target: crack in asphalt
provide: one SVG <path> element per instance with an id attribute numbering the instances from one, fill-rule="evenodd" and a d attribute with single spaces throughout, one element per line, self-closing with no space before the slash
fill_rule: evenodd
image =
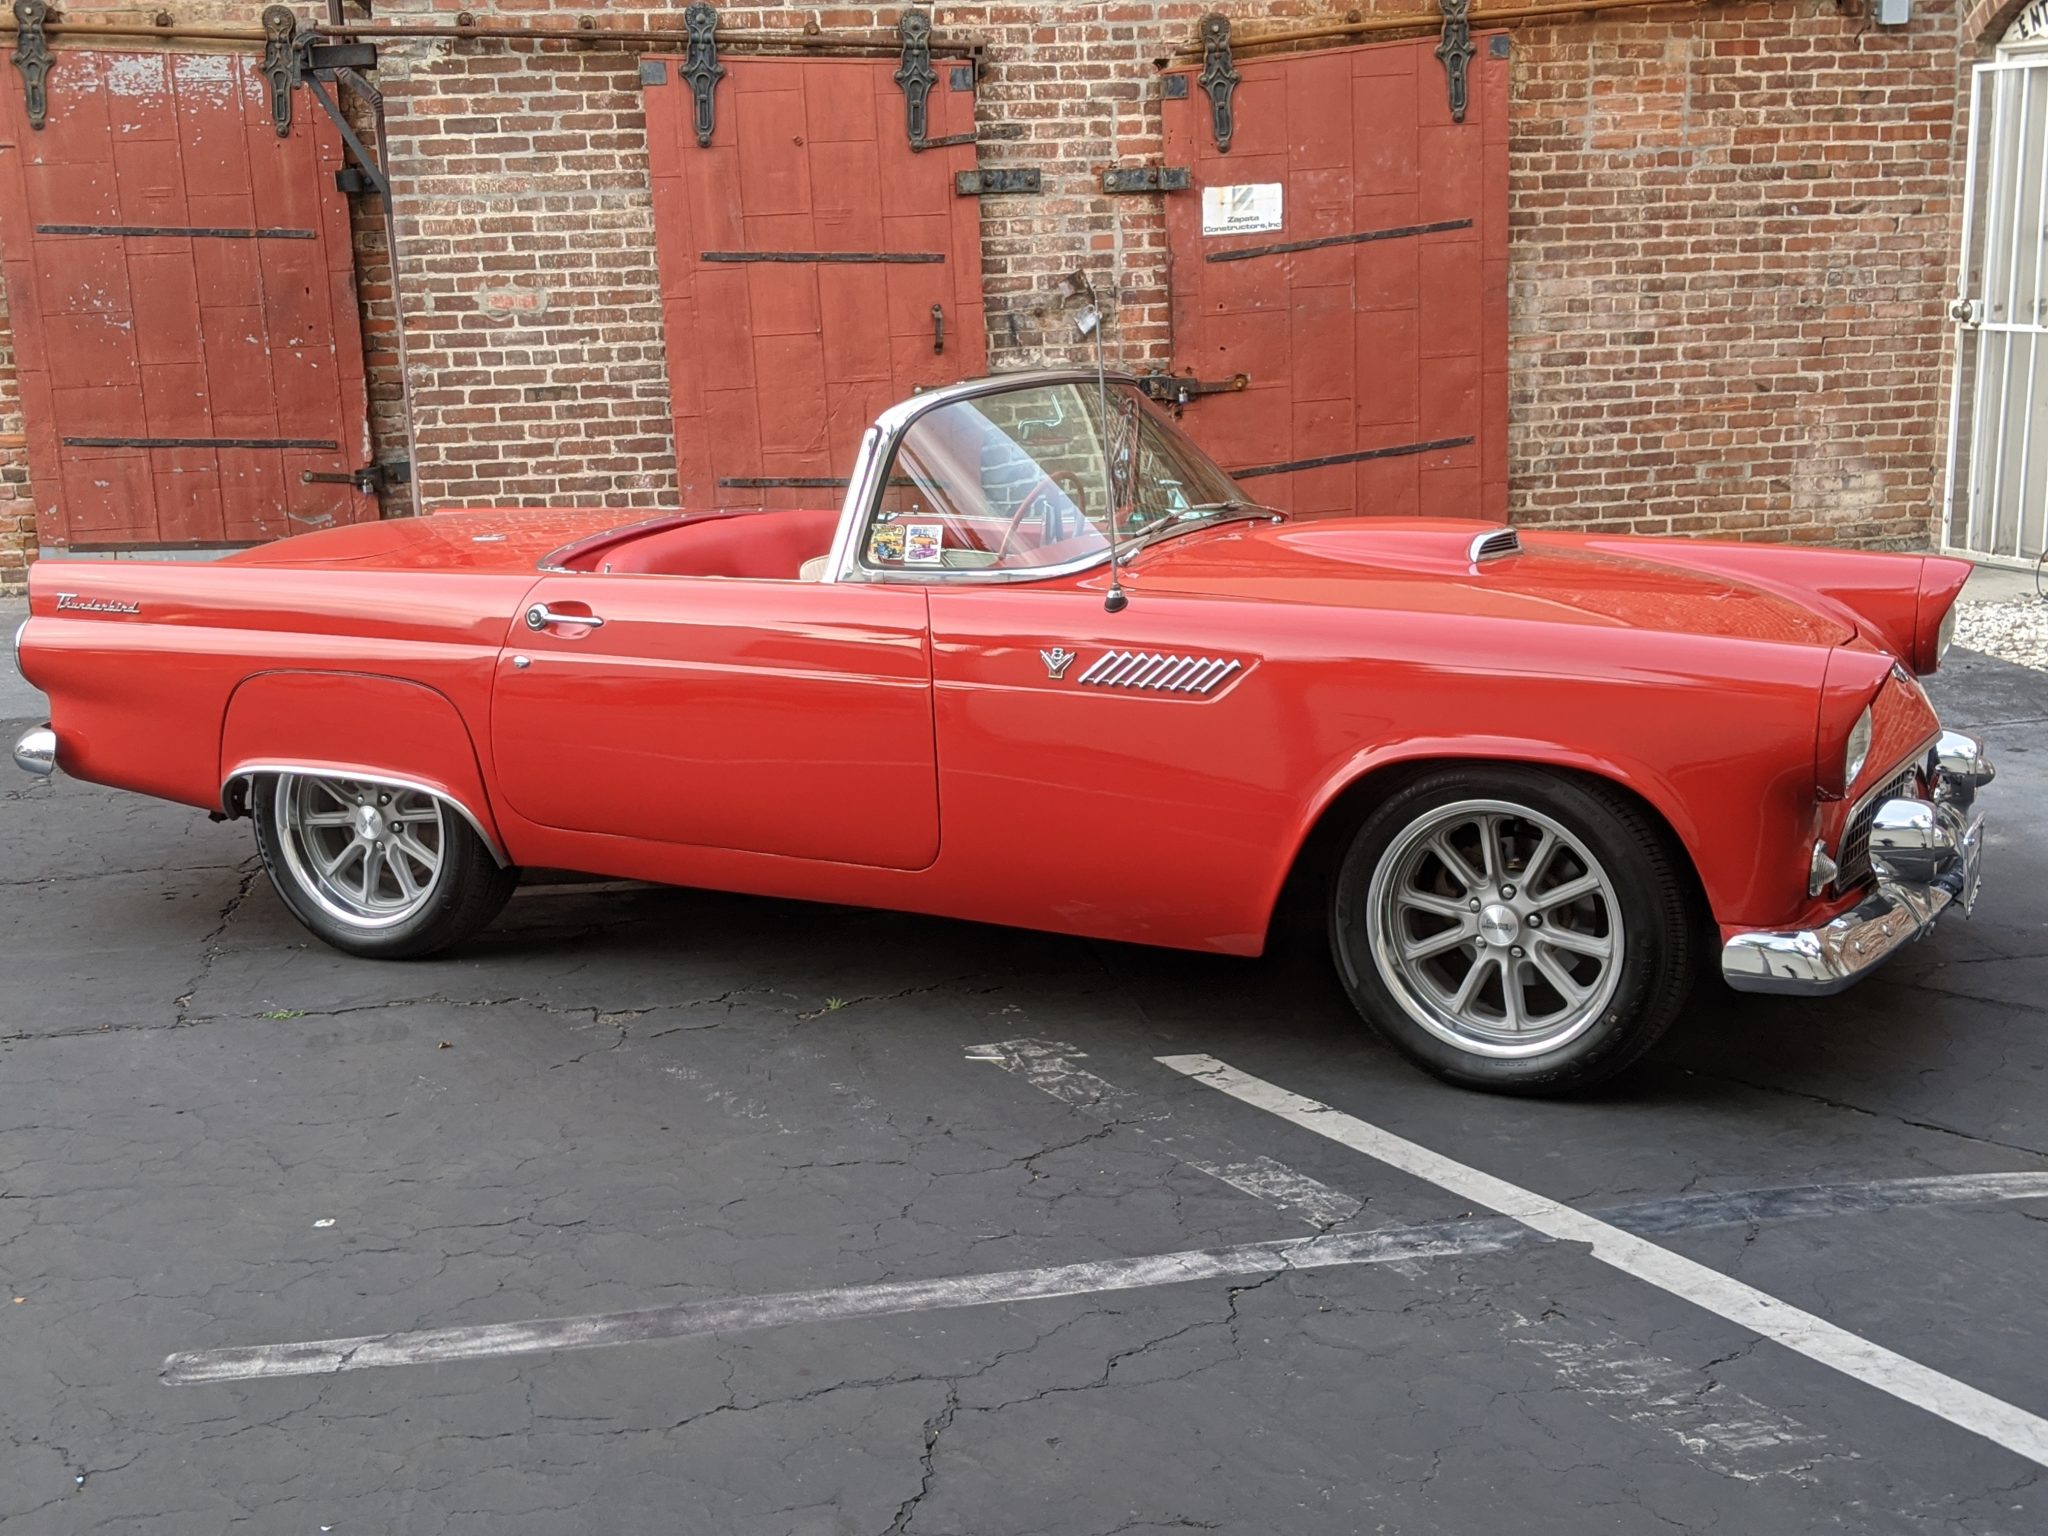
<path id="1" fill-rule="evenodd" d="M 1876 1109 L 1836 1097 L 1783 1084 L 1761 1082 L 1734 1074 L 1688 1066 L 1680 1069 L 1689 1075 L 1732 1084 L 1760 1092 L 1802 1099 L 1825 1107 L 1935 1133 L 2038 1158 L 2048 1158 L 2048 1150 L 1966 1130 L 1934 1121 L 1921 1119 L 1892 1110 Z"/>

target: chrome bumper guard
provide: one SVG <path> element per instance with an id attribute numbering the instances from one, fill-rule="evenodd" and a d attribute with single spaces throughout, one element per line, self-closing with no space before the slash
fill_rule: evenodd
<path id="1" fill-rule="evenodd" d="M 13 747 L 13 758 L 16 765 L 25 772 L 40 777 L 46 777 L 52 773 L 57 765 L 57 737 L 47 724 L 25 733 Z"/>
<path id="2" fill-rule="evenodd" d="M 1738 991 L 1823 997 L 1846 989 L 1906 945 L 1925 935 L 1945 911 L 1958 906 L 1967 915 L 1978 897 L 1985 816 L 1975 802 L 1976 791 L 1993 780 L 1994 770 L 1976 738 L 1944 731 L 1930 755 L 1927 775 L 1931 799 L 1895 798 L 1881 805 L 1871 826 L 1870 857 L 1877 883 L 1861 903 L 1822 927 L 1808 930 L 1738 934 L 1724 945 L 1721 968 L 1728 984 Z"/>

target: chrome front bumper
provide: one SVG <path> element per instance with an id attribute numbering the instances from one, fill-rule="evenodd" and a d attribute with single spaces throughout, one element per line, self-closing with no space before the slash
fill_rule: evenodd
<path id="1" fill-rule="evenodd" d="M 54 732 L 47 724 L 25 733 L 14 746 L 13 759 L 17 766 L 26 772 L 39 777 L 46 777 L 53 772 L 57 764 L 57 739 Z"/>
<path id="2" fill-rule="evenodd" d="M 1978 741 L 1962 733 L 1944 732 L 1929 758 L 1929 799 L 1899 798 L 1884 802 L 1874 820 L 1869 849 L 1876 885 L 1859 905 L 1818 929 L 1737 934 L 1724 945 L 1722 973 L 1729 985 L 1739 991 L 1817 996 L 1844 991 L 1901 948 L 1925 935 L 1946 910 L 1958 905 L 1966 915 L 1975 904 L 1980 882 L 1984 818 L 1974 796 L 1995 774 Z"/>

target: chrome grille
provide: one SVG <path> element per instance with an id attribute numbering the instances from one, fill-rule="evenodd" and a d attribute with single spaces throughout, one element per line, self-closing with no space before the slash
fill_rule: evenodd
<path id="1" fill-rule="evenodd" d="M 1841 840 L 1836 857 L 1838 872 L 1833 885 L 1838 892 L 1845 892 L 1867 880 L 1872 872 L 1869 855 L 1869 844 L 1873 821 L 1879 807 L 1887 800 L 1912 792 L 1915 766 L 1910 762 L 1862 798 L 1856 807 Z"/>
<path id="2" fill-rule="evenodd" d="M 1116 650 L 1105 653 L 1076 679 L 1079 685 L 1206 696 L 1243 667 L 1236 659 Z"/>

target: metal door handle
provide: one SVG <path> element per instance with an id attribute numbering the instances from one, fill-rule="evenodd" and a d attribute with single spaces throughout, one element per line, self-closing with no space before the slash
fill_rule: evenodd
<path id="1" fill-rule="evenodd" d="M 536 604 L 527 610 L 525 621 L 529 629 L 538 631 L 553 625 L 578 625 L 594 629 L 603 627 L 605 620 L 593 614 L 574 614 L 557 612 L 543 605 Z"/>
<path id="2" fill-rule="evenodd" d="M 943 306 L 935 303 L 930 310 L 933 326 L 934 354 L 944 354 L 945 316 Z"/>

